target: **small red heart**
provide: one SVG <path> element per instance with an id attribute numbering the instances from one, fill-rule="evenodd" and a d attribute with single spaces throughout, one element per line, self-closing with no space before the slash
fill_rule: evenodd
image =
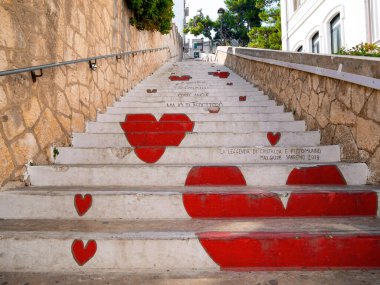
<path id="1" fill-rule="evenodd" d="M 147 163 L 155 163 L 161 158 L 165 151 L 167 146 L 178 146 L 186 136 L 186 132 L 191 132 L 194 127 L 194 123 L 184 114 L 164 114 L 158 122 L 152 114 L 131 114 L 126 116 L 125 122 L 121 123 L 121 126 L 125 133 L 127 139 L 131 146 L 135 146 L 135 154 L 143 161 Z"/>
<path id="2" fill-rule="evenodd" d="M 88 194 L 84 195 L 84 196 L 80 194 L 76 194 L 74 200 L 74 204 L 76 209 L 79 216 L 82 216 L 91 208 L 92 204 L 92 195 Z"/>
<path id="3" fill-rule="evenodd" d="M 239 101 L 246 101 L 247 97 L 245 96 L 240 96 L 239 99 Z"/>
<path id="4" fill-rule="evenodd" d="M 276 133 L 268 132 L 267 134 L 267 138 L 271 145 L 273 146 L 277 145 L 278 141 L 279 142 L 281 138 L 281 133 Z"/>
<path id="5" fill-rule="evenodd" d="M 90 260 L 95 254 L 97 250 L 97 245 L 96 241 L 92 240 L 89 240 L 85 247 L 82 240 L 74 240 L 72 244 L 72 254 L 75 260 L 78 264 L 80 266 L 82 266 Z"/>
<path id="6" fill-rule="evenodd" d="M 181 76 L 182 77 L 173 75 L 168 78 L 172 81 L 189 81 L 192 77 L 188 75 L 183 75 Z"/>
<path id="7" fill-rule="evenodd" d="M 213 114 L 219 113 L 220 109 L 220 107 L 211 107 L 208 109 L 209 113 L 215 113 Z"/>

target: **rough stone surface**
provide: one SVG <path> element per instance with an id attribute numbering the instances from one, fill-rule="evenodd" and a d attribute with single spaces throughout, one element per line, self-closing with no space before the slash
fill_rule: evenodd
<path id="1" fill-rule="evenodd" d="M 62 132 L 61 128 L 50 109 L 46 109 L 41 116 L 41 117 L 38 123 L 35 128 L 35 131 L 38 142 L 42 150 L 48 146 L 54 142 L 58 141 L 63 135 L 63 130 Z"/>
<path id="2" fill-rule="evenodd" d="M 22 105 L 23 118 L 24 118 L 26 126 L 30 128 L 31 127 L 33 127 L 36 122 L 39 118 L 41 114 L 41 109 L 37 98 L 36 97 L 32 97 L 31 99 Z"/>
<path id="3" fill-rule="evenodd" d="M 5 144 L 4 140 L 0 137 L 0 154 L 1 152 L 0 159 L 0 183 L 2 183 L 8 180 L 12 174 L 14 170 L 14 165 L 12 159 L 11 154 L 8 148 Z"/>
<path id="4" fill-rule="evenodd" d="M 358 118 L 357 131 L 357 139 L 358 147 L 367 151 L 372 152 L 376 149 L 379 144 L 380 140 L 380 125 L 370 120 L 366 120 L 361 118 Z"/>
<path id="5" fill-rule="evenodd" d="M 22 113 L 20 109 L 16 107 L 12 107 L 1 114 L 1 119 L 4 132 L 5 133 L 5 137 L 9 140 L 11 140 L 25 131 L 25 126 L 23 120 Z"/>
<path id="6" fill-rule="evenodd" d="M 380 159 L 377 153 L 380 146 L 380 91 L 366 87 L 343 81 L 283 67 L 272 65 L 231 54 L 227 54 L 225 47 L 218 48 L 216 61 L 225 65 L 267 93 L 279 103 L 285 105 L 287 111 L 295 113 L 295 118 L 305 120 L 308 130 L 320 129 L 321 133 L 321 144 L 340 144 L 342 148 L 342 161 L 350 161 L 365 162 L 370 165 L 371 175 L 368 182 L 380 184 Z M 380 65 L 376 62 L 363 59 L 340 58 L 338 59 L 309 54 L 302 54 L 296 63 L 309 64 L 321 60 L 320 66 L 328 65 L 329 61 L 340 60 L 347 62 L 344 66 L 352 73 L 367 76 L 380 74 Z M 286 56 L 290 54 L 254 49 L 238 49 L 237 53 L 263 58 L 270 58 L 285 61 L 293 61 Z M 372 65 L 371 69 L 363 67 L 368 65 Z M 292 56 L 298 58 L 297 54 Z"/>
<path id="7" fill-rule="evenodd" d="M 0 140 L 12 157 L 8 163 L 0 163 L 0 187 L 10 180 L 20 180 L 28 159 L 35 158 L 36 163 L 48 163 L 49 147 L 53 144 L 65 146 L 70 144 L 72 131 L 80 132 L 84 130 L 86 121 L 94 120 L 98 111 L 103 111 L 125 92 L 152 73 L 168 60 L 173 61 L 182 57 L 182 40 L 175 26 L 167 36 L 156 32 L 139 31 L 129 24 L 130 13 L 127 8 L 125 0 L 105 1 L 101 0 L 87 1 L 54 0 L 44 1 L 8 1 L 0 1 L 0 70 L 45 64 L 131 50 L 168 47 L 169 49 L 123 57 L 120 61 L 113 58 L 98 60 L 96 72 L 90 69 L 87 62 L 75 65 L 69 65 L 43 71 L 43 77 L 39 77 L 36 83 L 32 82 L 30 72 L 0 78 Z M 34 19 L 32 24 L 24 19 Z M 114 12 L 114 5 L 119 8 Z"/>
<path id="8" fill-rule="evenodd" d="M 27 133 L 11 145 L 12 150 L 15 155 L 16 162 L 18 165 L 22 165 L 25 161 L 33 160 L 34 156 L 39 152 L 39 148 L 36 140 L 33 134 L 29 133 Z"/>

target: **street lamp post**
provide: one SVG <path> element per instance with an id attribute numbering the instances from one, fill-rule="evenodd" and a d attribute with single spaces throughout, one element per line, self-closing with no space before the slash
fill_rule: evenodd
<path id="1" fill-rule="evenodd" d="M 224 42 L 223 30 L 222 21 L 223 21 L 222 17 L 225 12 L 226 11 L 222 8 L 219 8 L 217 14 L 218 12 L 218 14 L 220 17 L 221 26 L 220 27 L 221 38 L 223 41 L 224 44 L 225 40 Z"/>
<path id="2" fill-rule="evenodd" d="M 201 45 L 202 43 L 201 50 L 202 54 L 204 51 L 204 39 L 202 36 L 201 41 Z"/>

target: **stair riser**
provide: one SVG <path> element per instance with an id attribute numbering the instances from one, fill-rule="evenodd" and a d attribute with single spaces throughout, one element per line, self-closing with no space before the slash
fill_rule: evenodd
<path id="1" fill-rule="evenodd" d="M 262 132 L 281 132 L 285 131 L 292 132 L 300 132 L 305 131 L 305 123 L 302 121 L 295 121 L 293 122 L 195 122 L 193 132 L 197 132 L 199 133 L 206 132 L 239 133 Z M 87 133 L 124 133 L 124 131 L 119 123 L 111 123 L 89 122 L 87 125 Z M 182 123 L 161 123 L 160 125 L 151 123 L 137 122 L 138 123 L 131 122 L 128 126 L 138 132 L 147 132 L 156 126 L 164 126 L 170 131 L 171 126 L 180 125 Z"/>
<path id="2" fill-rule="evenodd" d="M 380 202 L 380 193 L 370 192 L 310 192 L 306 193 L 294 192 L 252 192 L 248 194 L 222 193 L 189 193 L 185 194 L 157 193 L 146 193 L 126 194 L 122 192 L 114 193 L 101 193 L 82 190 L 81 192 L 64 192 L 54 195 L 43 195 L 15 194 L 11 193 L 2 195 L 0 202 L 0 219 L 61 219 L 80 220 L 103 219 L 152 220 L 176 219 L 187 220 L 191 218 L 254 218 L 279 217 L 283 218 L 306 217 L 345 217 L 364 216 L 379 217 L 378 206 Z M 78 194 L 84 195 L 90 194 L 93 199 L 86 212 L 80 212 L 82 216 L 77 213 L 74 196 Z M 294 195 L 297 199 L 293 201 Z"/>
<path id="3" fill-rule="evenodd" d="M 184 186 L 188 177 L 189 173 L 192 168 L 191 166 L 131 166 L 127 167 L 107 166 L 92 167 L 54 166 L 39 166 L 27 168 L 30 175 L 31 186 L 123 186 L 127 185 L 132 187 L 137 186 Z M 239 166 L 240 171 L 245 179 L 247 186 L 279 186 L 286 185 L 289 177 L 292 171 L 301 167 L 311 167 L 307 165 L 298 164 L 297 166 L 293 165 L 273 165 Z M 339 169 L 348 185 L 361 185 L 366 184 L 368 175 L 368 167 L 364 164 L 340 164 Z"/>
<path id="4" fill-rule="evenodd" d="M 192 97 L 188 96 L 184 97 L 180 96 L 162 97 L 168 94 L 162 94 L 164 95 L 152 96 L 147 96 L 143 97 L 134 95 L 134 96 L 127 95 L 121 98 L 119 103 L 160 103 L 173 102 L 180 103 L 187 102 L 208 103 L 212 102 L 213 103 L 218 103 L 222 102 L 223 104 L 242 103 L 239 99 L 240 96 L 246 97 L 246 101 L 241 101 L 247 103 L 269 100 L 267 96 L 255 95 L 247 95 L 225 96 L 224 98 L 216 97 Z"/>
<path id="5" fill-rule="evenodd" d="M 267 98 L 262 91 L 248 90 L 241 90 L 227 91 L 224 89 L 216 92 L 212 92 L 212 90 L 207 90 L 193 91 L 191 90 L 185 91 L 167 90 L 157 89 L 157 93 L 148 93 L 146 90 L 148 89 L 142 89 L 138 90 L 132 90 L 124 95 L 121 100 L 128 98 L 138 98 L 142 97 L 151 98 L 173 97 L 184 98 L 217 98 L 220 100 L 228 99 L 232 97 L 236 98 L 239 96 L 246 96 L 256 98 L 264 97 Z"/>
<path id="6" fill-rule="evenodd" d="M 196 237 L 194 233 L 185 235 L 184 239 L 171 239 L 151 240 L 147 239 L 115 240 L 104 240 L 99 238 L 99 234 L 70 234 L 71 238 L 65 238 L 64 235 L 58 236 L 52 232 L 50 235 L 57 236 L 52 238 L 40 239 L 35 238 L 31 239 L 27 237 L 21 240 L 5 239 L 0 240 L 0 249 L 7 249 L 0 257 L 0 265 L 1 271 L 8 271 L 17 270 L 39 272 L 80 271 L 103 270 L 120 270 L 133 272 L 139 269 L 148 269 L 160 271 L 173 270 L 219 270 L 219 268 L 211 259 L 207 254 Z M 79 266 L 74 259 L 71 250 L 72 244 L 75 239 L 83 239 L 86 245 L 85 238 L 95 240 L 97 245 L 97 250 L 93 258 L 87 262 L 84 266 Z"/>
<path id="7" fill-rule="evenodd" d="M 210 108 L 206 107 L 191 107 L 185 108 L 174 105 L 174 106 L 163 108 L 138 108 L 140 107 L 132 108 L 125 108 L 109 107 L 107 110 L 109 114 L 135 114 L 158 113 L 195 114 L 210 114 Z M 220 110 L 214 115 L 223 114 L 235 113 L 248 114 L 265 114 L 280 113 L 284 111 L 284 106 L 273 106 L 271 107 L 220 107 Z"/>
<path id="8" fill-rule="evenodd" d="M 187 233 L 183 239 L 138 239 L 106 240 L 96 237 L 96 251 L 93 257 L 82 267 L 76 264 L 71 249 L 74 238 L 57 237 L 57 234 L 49 234 L 50 238 L 29 240 L 26 236 L 22 240 L 4 239 L 0 241 L 0 248 L 6 248 L 7 252 L 0 257 L 3 272 L 15 270 L 47 272 L 67 271 L 114 270 L 123 270 L 130 272 L 141 269 L 149 269 L 158 271 L 173 270 L 219 270 L 218 263 L 222 269 L 248 270 L 289 269 L 329 269 L 333 268 L 350 269 L 380 268 L 380 235 L 376 234 L 346 235 L 332 234 L 327 236 L 318 234 L 302 234 L 264 233 L 241 235 L 231 232 L 219 233 L 199 233 L 199 239 L 194 237 L 195 233 Z M 85 234 L 86 238 L 91 239 L 91 234 Z M 78 232 L 78 238 L 84 235 Z"/>
<path id="9" fill-rule="evenodd" d="M 225 164 L 270 163 L 309 163 L 336 162 L 340 162 L 340 150 L 338 146 L 335 147 L 297 148 L 270 148 L 266 149 L 254 148 L 179 148 L 173 147 L 167 148 L 165 152 L 156 164 L 209 164 Z M 117 149 L 88 149 L 66 148 L 58 148 L 59 154 L 54 162 L 57 164 L 144 164 L 145 162 L 140 159 L 133 150 L 133 148 Z M 276 157 L 276 161 L 270 159 Z"/>
<path id="10" fill-rule="evenodd" d="M 227 114 L 215 116 L 214 114 L 188 114 L 189 119 L 193 121 L 214 122 L 218 121 L 219 122 L 225 121 L 228 122 L 236 121 L 251 122 L 260 121 L 264 122 L 269 121 L 294 121 L 292 113 L 275 113 L 273 114 Z M 105 123 L 109 122 L 113 122 L 117 123 L 125 121 L 126 115 L 120 114 L 98 114 L 97 121 Z M 161 118 L 163 114 L 152 114 L 157 118 Z"/>
<path id="11" fill-rule="evenodd" d="M 266 133 L 237 134 L 229 133 L 187 133 L 185 137 L 180 144 L 181 147 L 240 147 L 271 146 Z M 101 148 L 106 147 L 114 148 L 127 147 L 131 147 L 124 134 L 87 134 L 73 133 L 73 145 L 76 147 L 97 147 Z M 296 147 L 317 146 L 320 142 L 320 132 L 299 132 L 295 133 L 287 132 L 282 132 L 280 141 L 279 141 L 276 146 L 289 146 Z"/>
<path id="12" fill-rule="evenodd" d="M 182 102 L 178 101 L 156 102 L 115 102 L 114 107 L 123 107 L 121 108 L 132 107 L 163 108 L 174 105 L 176 106 L 193 107 L 197 107 L 208 108 L 213 106 L 217 106 L 221 105 L 221 107 L 259 107 L 272 106 L 276 106 L 276 102 L 271 100 L 244 102 L 245 101 L 239 102 L 238 98 L 233 102 L 228 102 L 216 101 L 212 102 L 210 99 L 208 102 Z"/>

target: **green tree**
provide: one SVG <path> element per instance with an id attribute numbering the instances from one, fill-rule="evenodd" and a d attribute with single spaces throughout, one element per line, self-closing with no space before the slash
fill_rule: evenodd
<path id="1" fill-rule="evenodd" d="M 184 33 L 190 33 L 196 36 L 203 35 L 208 38 L 212 41 L 213 40 L 212 31 L 215 27 L 215 23 L 211 20 L 209 16 L 204 17 L 203 13 L 200 13 L 200 14 L 196 16 L 189 20 L 189 22 L 188 26 L 184 28 Z"/>
<path id="2" fill-rule="evenodd" d="M 130 20 L 131 25 L 135 26 L 138 30 L 160 31 L 162 34 L 166 34 L 170 32 L 172 25 L 172 20 L 174 16 L 173 8 L 174 4 L 173 0 L 126 0 L 128 8 L 133 12 L 133 16 Z"/>
<path id="3" fill-rule="evenodd" d="M 256 27 L 260 26 L 260 22 L 259 13 L 261 12 L 261 8 L 258 8 L 257 3 L 258 0 L 225 0 L 226 7 L 236 18 L 235 23 L 239 25 L 244 25 L 248 32 L 252 27 Z"/>
<path id="4" fill-rule="evenodd" d="M 263 24 L 261 27 L 255 27 L 250 30 L 248 34 L 250 40 L 249 45 L 250 47 L 280 50 L 282 46 L 281 33 L 281 15 L 278 0 L 262 0 L 262 3 L 258 4 L 264 5 L 265 9 L 259 14 L 261 20 Z"/>

